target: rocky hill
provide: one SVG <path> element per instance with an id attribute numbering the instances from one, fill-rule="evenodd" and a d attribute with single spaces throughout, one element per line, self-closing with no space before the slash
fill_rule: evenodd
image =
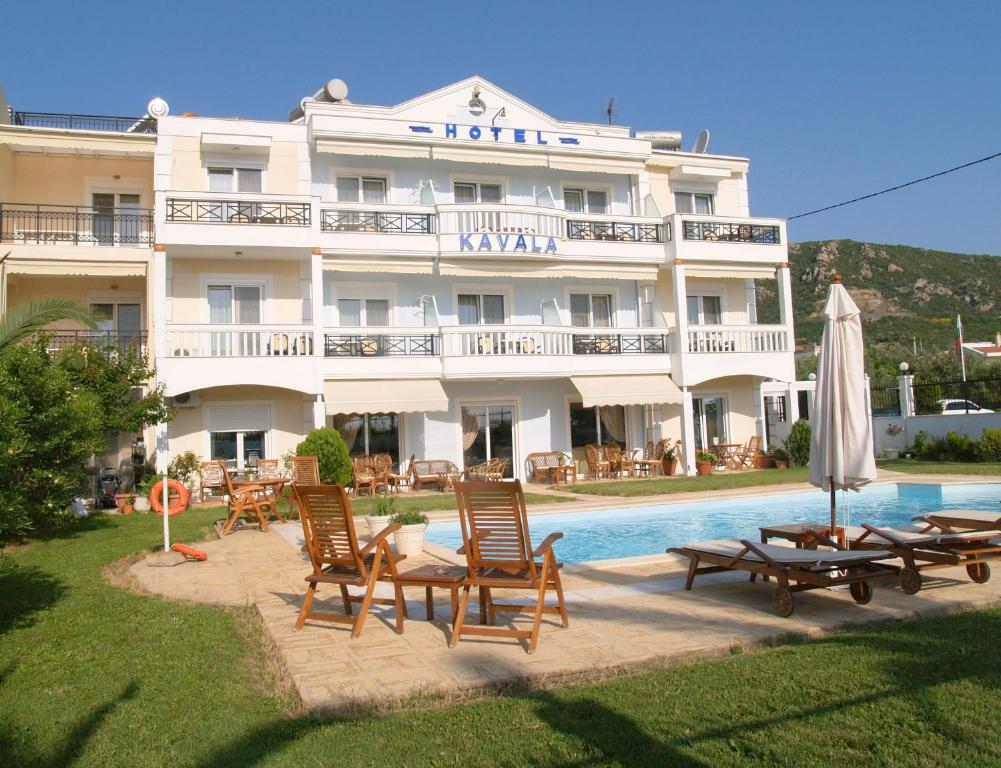
<path id="1" fill-rule="evenodd" d="M 929 250 L 909 246 L 872 244 L 846 240 L 833 240 L 824 242 L 804 242 L 789 245 L 797 343 L 818 342 L 823 331 L 820 313 L 833 273 L 837 270 L 862 311 L 867 345 L 875 343 L 900 343 L 910 347 L 914 339 L 927 352 L 951 348 L 954 344 L 956 314 L 962 315 L 966 341 L 990 341 L 1001 328 L 1001 256 L 971 255 Z M 759 281 L 759 322 L 777 321 L 777 306 L 772 281 Z"/>

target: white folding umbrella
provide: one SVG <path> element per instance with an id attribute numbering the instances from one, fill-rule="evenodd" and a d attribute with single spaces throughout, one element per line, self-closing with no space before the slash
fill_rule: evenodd
<path id="1" fill-rule="evenodd" d="M 818 368 L 812 426 L 809 478 L 810 484 L 830 492 L 831 536 L 837 530 L 835 489 L 859 490 L 877 477 L 872 445 L 871 423 L 866 403 L 863 347 L 860 311 L 841 282 L 840 275 L 835 275 L 834 283 L 830 287 L 824 311 L 825 323 Z"/>

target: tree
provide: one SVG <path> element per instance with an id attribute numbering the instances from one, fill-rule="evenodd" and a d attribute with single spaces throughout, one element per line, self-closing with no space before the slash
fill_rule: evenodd
<path id="1" fill-rule="evenodd" d="M 312 430 L 302 442 L 298 444 L 296 451 L 297 456 L 317 456 L 320 475 L 323 482 L 347 485 L 352 481 L 352 466 L 347 445 L 337 430 L 332 428 L 318 428 Z"/>
<path id="2" fill-rule="evenodd" d="M 72 320 L 80 323 L 93 330 L 97 327 L 95 319 L 89 309 L 69 299 L 55 298 L 42 298 L 12 307 L 0 320 L 0 352 L 42 331 L 47 324 L 63 320 Z"/>

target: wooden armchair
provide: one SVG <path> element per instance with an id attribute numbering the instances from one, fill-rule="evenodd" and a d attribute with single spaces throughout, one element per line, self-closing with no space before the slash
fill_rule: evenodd
<path id="1" fill-rule="evenodd" d="M 268 530 L 268 524 L 267 519 L 273 514 L 278 514 L 276 500 L 268 494 L 265 487 L 257 484 L 242 484 L 235 486 L 224 462 L 218 461 L 218 465 L 221 470 L 227 494 L 229 498 L 229 515 L 221 531 L 221 535 L 227 535 L 240 517 L 245 516 L 253 516 L 257 521 L 262 532 Z"/>
<path id="2" fill-rule="evenodd" d="M 755 459 L 761 446 L 762 438 L 758 435 L 754 435 L 749 438 L 747 444 L 742 448 L 736 451 L 731 458 L 730 463 L 730 468 L 741 471 L 754 468 Z"/>
<path id="3" fill-rule="evenodd" d="M 442 490 L 446 490 L 448 486 L 462 474 L 457 466 L 449 460 L 437 459 L 412 460 L 413 471 L 412 480 L 414 489 L 418 489 L 424 484 L 435 484 Z"/>
<path id="4" fill-rule="evenodd" d="M 486 462 L 469 468 L 466 473 L 468 479 L 472 480 L 493 481 L 498 481 L 502 480 L 508 463 L 508 459 L 491 459 Z"/>
<path id="5" fill-rule="evenodd" d="M 294 492 L 294 486 L 299 485 L 320 485 L 321 483 L 318 465 L 318 457 L 314 456 L 292 456 L 292 483 L 293 491 L 289 499 L 289 514 L 291 515 L 293 504 L 298 508 L 298 502 L 297 497 Z"/>
<path id="6" fill-rule="evenodd" d="M 611 476 L 611 466 L 609 461 L 602 457 L 600 446 L 593 444 L 589 444 L 585 446 L 585 454 L 592 479 L 599 479 L 603 474 L 606 478 Z"/>
<path id="7" fill-rule="evenodd" d="M 399 524 L 391 524 L 376 534 L 364 547 L 359 547 L 349 500 L 341 485 L 301 485 L 295 484 L 294 491 L 298 501 L 306 545 L 313 570 L 306 578 L 309 586 L 294 628 L 301 629 L 307 619 L 351 624 L 353 639 L 360 635 L 372 603 L 395 605 L 396 632 L 402 634 L 406 611 L 401 587 L 394 583 L 394 599 L 374 597 L 377 581 L 392 581 L 397 574 L 396 565 L 407 556 L 394 554 L 389 544 L 390 535 L 399 528 Z M 338 584 L 343 602 L 344 614 L 311 611 L 317 585 L 321 583 Z M 348 586 L 365 587 L 364 596 L 349 595 Z M 352 602 L 361 603 L 357 616 L 353 615 Z"/>
<path id="8" fill-rule="evenodd" d="M 530 453 L 526 458 L 530 473 L 530 482 L 546 482 L 551 483 L 555 481 L 560 467 L 566 466 L 566 458 L 562 452 L 556 451 Z"/>
<path id="9" fill-rule="evenodd" d="M 532 654 L 536 647 L 543 614 L 559 614 L 563 628 L 569 625 L 559 573 L 560 566 L 553 551 L 553 543 L 562 537 L 562 533 L 551 533 L 538 548 L 532 549 L 525 502 L 520 480 L 501 482 L 456 481 L 455 487 L 468 572 L 457 612 L 449 645 L 455 647 L 463 635 L 472 635 L 528 639 L 527 651 Z M 471 587 L 480 587 L 489 626 L 464 625 Z M 493 588 L 532 591 L 535 605 L 495 603 L 490 595 Z M 534 619 L 531 630 L 495 626 L 497 612 L 530 613 Z M 557 606 L 545 606 L 546 593 L 552 587 L 557 595 Z"/>
<path id="10" fill-rule="evenodd" d="M 413 478 L 415 455 L 411 455 L 407 469 L 398 474 L 392 472 L 389 476 L 389 481 L 392 488 L 399 494 L 401 488 L 406 485 L 413 491 Z"/>
<path id="11" fill-rule="evenodd" d="M 605 447 L 605 456 L 609 465 L 610 472 L 617 473 L 620 477 L 624 475 L 633 476 L 636 468 L 633 459 L 624 452 L 616 442 L 610 442 Z"/>
<path id="12" fill-rule="evenodd" d="M 226 492 L 225 470 L 224 465 L 217 461 L 210 461 L 208 462 L 202 462 L 200 468 L 200 480 L 199 495 L 201 501 L 205 501 L 207 494 L 222 493 Z"/>

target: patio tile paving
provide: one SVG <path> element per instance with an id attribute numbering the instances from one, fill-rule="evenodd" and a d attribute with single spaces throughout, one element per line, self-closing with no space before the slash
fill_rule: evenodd
<path id="1" fill-rule="evenodd" d="M 403 635 L 395 634 L 393 607 L 380 605 L 369 617 L 361 637 L 352 641 L 349 626 L 311 622 L 300 632 L 293 627 L 305 591 L 309 562 L 297 545 L 294 523 L 265 533 L 247 529 L 221 539 L 198 544 L 209 560 L 170 567 L 150 567 L 142 560 L 131 567 L 143 590 L 173 599 L 231 606 L 254 605 L 307 709 L 338 709 L 388 703 L 418 695 L 465 691 L 526 679 L 535 681 L 594 675 L 599 670 L 675 662 L 688 658 L 725 654 L 737 645 L 748 647 L 771 643 L 792 633 L 816 635 L 840 626 L 1001 604 L 1001 578 L 979 586 L 968 581 L 962 568 L 936 571 L 926 576 L 926 587 L 914 597 L 902 594 L 890 579 L 876 584 L 876 595 L 868 606 L 856 606 L 845 589 L 797 594 L 796 612 L 787 620 L 772 613 L 772 585 L 749 584 L 744 574 L 723 574 L 700 578 L 692 592 L 685 592 L 681 560 L 668 559 L 600 570 L 570 568 L 563 574 L 571 626 L 564 630 L 552 616 L 545 617 L 537 651 L 530 656 L 516 640 L 464 639 L 456 649 L 447 648 L 450 631 L 447 592 L 435 590 L 436 619 L 426 622 L 422 587 L 404 590 L 410 616 Z M 338 613 L 342 605 L 334 588 L 317 600 Z M 404 562 L 404 569 L 440 561 L 427 554 Z M 471 600 L 470 618 L 475 621 L 476 609 Z M 518 616 L 516 623 L 524 626 L 529 619 Z M 388 585 L 379 585 L 387 595 L 393 594 Z"/>

